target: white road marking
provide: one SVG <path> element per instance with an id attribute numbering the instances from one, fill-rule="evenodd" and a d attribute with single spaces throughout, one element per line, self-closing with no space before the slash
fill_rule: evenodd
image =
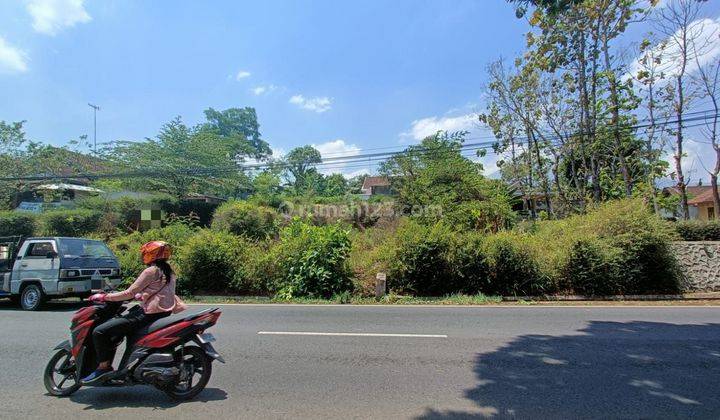
<path id="1" fill-rule="evenodd" d="M 348 336 L 371 337 L 402 337 L 425 338 L 447 338 L 447 335 L 441 334 L 406 334 L 384 333 L 358 333 L 336 332 L 337 333 L 329 332 L 295 332 L 273 331 L 258 331 L 257 335 L 288 335 L 311 336 Z"/>

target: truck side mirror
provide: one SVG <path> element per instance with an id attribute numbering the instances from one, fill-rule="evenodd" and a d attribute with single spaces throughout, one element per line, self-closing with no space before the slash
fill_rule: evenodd
<path id="1" fill-rule="evenodd" d="M 58 253 L 54 251 L 49 251 L 48 253 L 47 251 L 46 257 L 49 259 L 53 259 L 57 257 L 58 255 Z"/>

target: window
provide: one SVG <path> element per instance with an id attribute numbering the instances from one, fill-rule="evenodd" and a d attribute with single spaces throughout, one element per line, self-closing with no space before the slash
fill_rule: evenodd
<path id="1" fill-rule="evenodd" d="M 60 248 L 60 254 L 65 258 L 112 258 L 113 254 L 105 244 L 99 241 L 93 241 L 82 239 L 61 239 L 59 244 Z"/>
<path id="2" fill-rule="evenodd" d="M 707 210 L 708 220 L 712 220 L 715 219 L 715 211 L 714 207 L 709 207 Z"/>
<path id="3" fill-rule="evenodd" d="M 45 258 L 49 252 L 53 252 L 54 250 L 53 244 L 50 242 L 37 242 L 35 243 L 31 243 L 28 248 L 26 255 L 28 257 L 40 257 Z"/>

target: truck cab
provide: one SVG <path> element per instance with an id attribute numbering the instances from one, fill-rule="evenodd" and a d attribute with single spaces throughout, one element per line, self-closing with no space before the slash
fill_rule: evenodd
<path id="1" fill-rule="evenodd" d="M 74 296 L 82 298 L 89 296 L 93 291 L 116 287 L 122 281 L 119 263 L 112 251 L 101 241 L 81 238 L 57 237 L 37 237 L 27 238 L 11 237 L 0 239 L 0 296 L 7 296 L 16 301 L 26 310 L 37 310 L 47 299 L 70 297 Z"/>

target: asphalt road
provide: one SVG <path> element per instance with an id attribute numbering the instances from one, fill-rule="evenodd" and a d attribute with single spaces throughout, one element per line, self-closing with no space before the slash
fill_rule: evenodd
<path id="1" fill-rule="evenodd" d="M 482 416 L 504 418 L 720 418 L 720 307 L 658 307 L 654 308 L 604 307 L 412 307 L 330 306 L 226 306 L 214 332 L 218 340 L 216 347 L 228 361 L 225 365 L 216 363 L 209 387 L 192 402 L 175 404 L 154 388 L 83 388 L 67 399 L 46 396 L 40 375 L 55 343 L 67 338 L 69 319 L 77 306 L 55 304 L 45 312 L 31 313 L 12 309 L 6 302 L 0 302 L 0 418 L 58 418 L 99 417 L 132 418 L 469 418 Z M 274 335 L 289 332 L 385 334 L 419 334 L 424 336 L 322 335 Z"/>

